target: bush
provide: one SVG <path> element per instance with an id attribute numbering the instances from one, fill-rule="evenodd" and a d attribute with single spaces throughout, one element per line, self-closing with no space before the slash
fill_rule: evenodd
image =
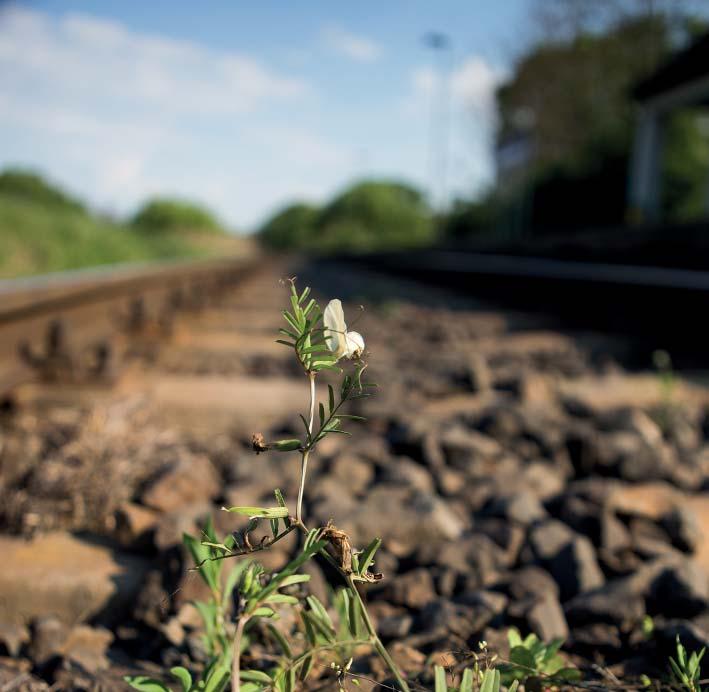
<path id="1" fill-rule="evenodd" d="M 317 221 L 318 232 L 317 239 L 318 247 L 325 250 L 344 250 L 365 251 L 426 245 L 434 239 L 434 227 L 429 210 L 420 192 L 404 184 L 388 182 L 366 181 L 354 185 L 338 196 L 322 210 Z"/>
<path id="2" fill-rule="evenodd" d="M 305 247 L 313 243 L 314 237 L 315 222 L 318 214 L 318 208 L 304 203 L 297 203 L 287 207 L 271 218 L 260 230 L 260 236 L 263 243 L 268 247 L 273 249 L 282 250 Z"/>
<path id="3" fill-rule="evenodd" d="M 210 232 L 224 232 L 223 228 L 211 212 L 197 204 L 183 200 L 164 198 L 158 198 L 146 202 L 131 220 L 131 225 L 141 230 L 153 232 L 187 231 Z"/>
<path id="4" fill-rule="evenodd" d="M 49 183 L 39 175 L 31 171 L 17 168 L 9 168 L 0 173 L 0 195 L 33 203 L 46 208 L 60 209 L 79 212 L 86 212 L 85 207 L 82 203 L 68 195 L 57 187 Z"/>
<path id="5" fill-rule="evenodd" d="M 326 252 L 349 251 L 371 251 L 422 246 L 432 242 L 435 234 L 432 216 L 420 192 L 405 184 L 382 181 L 365 181 L 356 184 L 344 191 L 319 211 L 304 204 L 293 205 L 279 212 L 260 229 L 261 240 L 270 247 L 281 249 L 305 249 Z"/>

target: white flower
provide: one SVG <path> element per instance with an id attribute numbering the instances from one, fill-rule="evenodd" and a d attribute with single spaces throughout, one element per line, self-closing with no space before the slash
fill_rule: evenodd
<path id="1" fill-rule="evenodd" d="M 324 334 L 328 347 L 338 359 L 345 357 L 349 359 L 358 358 L 363 353 L 365 346 L 364 339 L 358 332 L 348 331 L 344 319 L 344 315 L 340 299 L 334 299 L 329 302 L 324 311 L 323 320 L 325 329 Z"/>

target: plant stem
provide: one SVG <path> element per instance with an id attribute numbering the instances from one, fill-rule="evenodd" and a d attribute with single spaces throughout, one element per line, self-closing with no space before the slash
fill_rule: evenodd
<path id="1" fill-rule="evenodd" d="M 301 476 L 296 509 L 296 523 L 302 524 L 302 502 L 306 477 L 309 452 L 308 448 L 302 452 L 301 467 Z"/>
<path id="2" fill-rule="evenodd" d="M 357 602 L 372 644 L 381 658 L 386 664 L 395 678 L 402 691 L 403 692 L 410 692 L 410 688 L 402 676 L 398 667 L 379 638 L 375 628 L 373 624 L 353 578 L 351 574 L 347 578 L 350 592 Z"/>
<path id="3" fill-rule="evenodd" d="M 247 616 L 241 616 L 238 621 L 235 635 L 233 645 L 232 678 L 232 692 L 240 692 L 240 664 L 241 642 L 245 625 L 248 620 Z"/>
<path id="4" fill-rule="evenodd" d="M 302 453 L 301 466 L 301 476 L 296 511 L 296 522 L 302 525 L 302 502 L 306 477 L 308 460 L 310 451 L 309 445 Z M 310 398 L 309 417 L 308 432 L 311 437 L 313 432 L 315 409 L 315 382 L 316 372 L 309 372 L 308 374 L 310 385 Z"/>
<path id="5" fill-rule="evenodd" d="M 315 382 L 316 372 L 310 372 L 308 373 L 310 384 L 310 405 L 309 428 L 309 432 L 311 436 L 312 434 L 314 421 L 315 407 Z"/>

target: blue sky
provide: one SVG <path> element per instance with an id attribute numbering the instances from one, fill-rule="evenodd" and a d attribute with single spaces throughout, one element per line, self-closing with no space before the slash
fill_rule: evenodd
<path id="1" fill-rule="evenodd" d="M 0 2 L 0 165 L 21 164 L 41 170 L 101 210 L 127 215 L 148 196 L 159 194 L 181 195 L 206 202 L 232 227 L 250 231 L 277 207 L 298 198 L 321 202 L 354 179 L 367 176 L 397 177 L 430 189 L 433 171 L 430 156 L 431 91 L 440 88 L 440 79 L 421 37 L 432 28 L 447 33 L 452 41 L 446 81 L 449 95 L 446 194 L 474 194 L 489 182 L 493 172 L 489 145 L 494 117 L 492 94 L 527 37 L 528 0 L 402 1 L 348 3 L 305 2 L 167 1 L 102 3 L 94 1 Z M 439 200 L 446 196 L 440 182 L 433 192 Z"/>

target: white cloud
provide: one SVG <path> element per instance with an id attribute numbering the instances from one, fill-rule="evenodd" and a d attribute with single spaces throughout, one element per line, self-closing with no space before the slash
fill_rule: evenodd
<path id="1" fill-rule="evenodd" d="M 334 25 L 326 25 L 322 31 L 322 36 L 326 44 L 333 50 L 357 62 L 369 63 L 374 62 L 381 56 L 382 50 L 379 44 L 367 38 L 350 33 L 338 26 Z"/>
<path id="2" fill-rule="evenodd" d="M 441 73 L 429 66 L 421 66 L 412 71 L 410 77 L 411 91 L 403 109 L 408 115 L 425 111 L 430 113 L 431 99 L 436 98 L 437 102 L 433 115 L 441 127 L 441 119 L 447 119 L 448 147 L 447 166 L 448 170 L 447 197 L 453 194 L 467 195 L 482 187 L 493 178 L 493 140 L 496 120 L 495 93 L 505 74 L 478 56 L 471 56 L 450 72 L 443 83 Z M 440 175 L 440 144 L 436 144 L 437 171 Z M 438 199 L 444 197 L 439 190 Z"/>
<path id="3" fill-rule="evenodd" d="M 504 77 L 504 73 L 494 67 L 478 56 L 474 56 L 467 59 L 447 76 L 446 85 L 451 99 L 467 108 L 482 112 L 489 116 L 495 111 L 495 90 Z M 430 67 L 419 67 L 411 73 L 411 83 L 416 96 L 430 98 L 433 91 L 439 89 L 441 77 L 439 72 Z"/>
<path id="4" fill-rule="evenodd" d="M 77 14 L 69 14 L 57 21 L 35 11 L 12 6 L 0 13 L 0 73 L 12 76 L 2 84 L 15 86 L 14 97 L 21 97 L 27 84 L 40 85 L 41 89 L 77 99 L 101 97 L 107 104 L 123 104 L 201 114 L 238 113 L 253 110 L 264 102 L 291 98 L 307 91 L 304 81 L 279 75 L 247 56 L 213 51 L 196 43 L 131 32 L 120 23 Z"/>
<path id="5" fill-rule="evenodd" d="M 72 13 L 55 18 L 35 10 L 12 6 L 0 10 L 0 165 L 16 163 L 35 166 L 85 196 L 97 207 L 127 214 L 149 195 L 174 194 L 195 198 L 213 206 L 222 217 L 242 228 L 262 217 L 265 211 L 281 198 L 289 198 L 301 191 L 325 190 L 340 179 L 351 165 L 347 149 L 290 121 L 293 109 L 309 102 L 316 93 L 304 79 L 277 72 L 248 55 L 214 50 L 197 43 L 132 31 L 120 23 Z"/>

